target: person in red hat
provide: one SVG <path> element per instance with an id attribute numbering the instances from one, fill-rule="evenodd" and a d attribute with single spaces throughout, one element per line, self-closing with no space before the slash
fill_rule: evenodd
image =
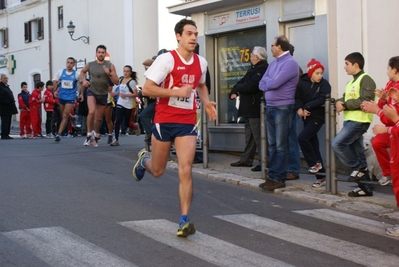
<path id="1" fill-rule="evenodd" d="M 386 116 L 382 110 L 385 105 L 391 105 L 397 108 L 399 113 L 399 106 L 397 102 L 387 95 L 391 89 L 391 88 L 396 87 L 399 82 L 399 56 L 391 58 L 388 63 L 387 72 L 389 80 L 386 85 L 384 89 L 376 89 L 375 94 L 379 99 L 377 103 L 373 101 L 367 101 L 363 102 L 361 106 L 363 111 L 375 114 L 380 117 L 380 120 L 385 126 L 390 127 L 396 123 Z M 382 170 L 382 176 L 378 183 L 383 186 L 388 185 L 391 181 L 391 173 L 389 149 L 391 144 L 390 135 L 385 132 L 383 133 L 377 133 L 372 141 L 372 145 L 376 155 L 379 164 Z"/>
<path id="2" fill-rule="evenodd" d="M 325 184 L 325 175 L 318 175 L 318 171 L 325 172 L 323 162 L 319 147 L 319 142 L 317 134 L 325 122 L 325 110 L 324 106 L 326 98 L 331 92 L 331 87 L 328 81 L 323 78 L 324 66 L 319 61 L 312 59 L 307 65 L 307 72 L 301 76 L 297 87 L 295 98 L 295 104 L 298 115 L 302 118 L 304 127 L 298 136 L 298 141 L 305 159 L 309 167 L 309 172 L 315 174 L 316 174 L 317 181 L 313 184 L 313 187 L 320 187 Z"/>

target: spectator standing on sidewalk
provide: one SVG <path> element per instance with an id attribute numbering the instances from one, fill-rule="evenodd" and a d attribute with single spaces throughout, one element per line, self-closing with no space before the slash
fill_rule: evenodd
<path id="1" fill-rule="evenodd" d="M 259 46 L 255 46 L 252 51 L 250 58 L 251 66 L 247 72 L 237 83 L 232 89 L 230 93 L 230 99 L 234 100 L 238 97 L 240 97 L 240 102 L 238 112 L 238 116 L 245 117 L 245 141 L 246 145 L 243 153 L 239 161 L 229 164 L 233 167 L 238 167 L 242 166 L 251 168 L 257 148 L 259 155 L 261 150 L 260 137 L 260 99 L 263 94 L 259 89 L 259 82 L 263 76 L 268 66 L 267 60 L 267 56 L 265 48 Z M 251 170 L 255 171 L 260 171 L 261 169 L 259 164 Z"/>
<path id="2" fill-rule="evenodd" d="M 325 184 L 325 175 L 318 175 L 318 171 L 325 172 L 323 161 L 319 147 L 319 141 L 317 135 L 322 126 L 325 122 L 325 106 L 326 96 L 331 93 L 331 87 L 328 81 L 323 78 L 324 66 L 319 61 L 312 59 L 307 65 L 307 73 L 301 76 L 296 92 L 296 104 L 297 114 L 302 118 L 303 124 L 303 129 L 298 136 L 298 141 L 305 159 L 309 167 L 310 167 L 308 171 L 311 173 L 316 174 L 317 181 L 313 183 L 313 187 L 319 187 Z"/>
<path id="3" fill-rule="evenodd" d="M 384 115 L 389 119 L 394 122 L 394 126 L 378 125 L 373 126 L 373 131 L 376 135 L 387 133 L 390 137 L 390 167 L 392 179 L 392 184 L 395 197 L 398 208 L 399 206 L 399 114 L 398 110 L 399 96 L 399 83 L 395 83 L 391 85 L 388 91 L 388 95 L 392 100 L 392 104 L 387 104 L 383 106 L 382 111 Z M 386 234 L 393 236 L 399 236 L 399 224 L 398 224 L 386 229 Z M 389 67 L 388 72 L 389 74 Z"/>
<path id="4" fill-rule="evenodd" d="M 53 82 L 51 81 L 47 81 L 45 87 L 46 85 L 46 89 L 43 94 L 44 102 L 44 109 L 46 112 L 46 123 L 45 121 L 46 134 L 47 138 L 52 138 L 51 124 L 52 118 L 54 112 L 54 108 L 55 100 L 53 94 Z"/>
<path id="5" fill-rule="evenodd" d="M 295 93 L 298 82 L 299 74 L 299 67 L 295 59 L 291 56 L 289 51 L 291 46 L 288 40 L 285 36 L 279 36 L 272 41 L 271 48 L 272 54 L 276 59 L 271 62 L 267 70 L 259 83 L 259 87 L 264 93 L 266 101 L 266 123 L 269 155 L 268 164 L 269 169 L 266 181 L 258 186 L 269 191 L 273 191 L 276 189 L 285 187 L 285 183 L 289 158 L 289 135 L 292 129 L 292 121 L 295 114 Z"/>
<path id="6" fill-rule="evenodd" d="M 181 212 L 177 236 L 186 237 L 197 232 L 195 227 L 188 217 L 193 195 L 192 166 L 196 148 L 197 131 L 196 124 L 196 93 L 200 96 L 204 107 L 211 121 L 216 120 L 216 103 L 209 100 L 206 84 L 206 77 L 207 63 L 204 58 L 194 53 L 198 33 L 195 21 L 183 19 L 175 25 L 175 34 L 178 44 L 178 49 L 160 55 L 145 73 L 147 79 L 143 88 L 143 94 L 150 97 L 158 97 L 155 110 L 154 123 L 152 130 L 152 156 L 145 150 L 139 151 L 139 157 L 133 168 L 133 176 L 138 182 L 142 179 L 147 171 L 155 177 L 159 177 L 164 173 L 169 156 L 172 142 L 174 142 L 178 163 L 180 208 Z"/>
<path id="7" fill-rule="evenodd" d="M 297 128 L 299 117 L 297 113 L 295 113 L 292 122 L 291 131 L 289 135 L 289 159 L 287 169 L 286 180 L 296 180 L 300 178 L 300 170 L 301 166 L 300 157 L 298 137 Z M 295 48 L 291 43 L 290 45 L 290 49 L 289 50 L 292 57 L 294 54 Z M 303 70 L 299 67 L 298 66 L 299 76 L 300 78 L 303 74 Z"/>
<path id="8" fill-rule="evenodd" d="M 43 101 L 44 103 L 44 98 L 42 98 L 41 93 L 42 92 L 44 88 L 44 84 L 42 81 L 38 81 L 35 85 L 35 89 L 31 93 L 29 101 L 29 105 L 31 113 L 31 119 L 33 131 L 33 138 L 43 138 L 42 131 L 42 127 L 41 108 Z"/>
<path id="9" fill-rule="evenodd" d="M 337 157 L 345 167 L 351 168 L 352 172 L 347 180 L 350 182 L 358 182 L 358 187 L 347 194 L 351 197 L 373 196 L 373 185 L 360 182 L 363 181 L 371 182 L 364 149 L 363 135 L 368 129 L 373 118 L 373 114 L 362 111 L 361 106 L 362 102 L 367 101 L 374 100 L 375 96 L 374 93 L 376 85 L 373 79 L 363 70 L 364 66 L 364 57 L 357 51 L 346 56 L 344 68 L 348 75 L 352 75 L 353 79 L 347 83 L 344 96 L 336 101 L 336 110 L 337 114 L 344 113 L 344 122 L 343 127 L 340 132 L 336 135 L 332 141 L 331 146 Z"/>
<path id="10" fill-rule="evenodd" d="M 6 74 L 1 74 L 0 81 L 0 106 L 1 128 L 1 139 L 14 139 L 10 135 L 11 123 L 12 115 L 19 113 L 15 104 L 15 99 L 11 90 L 8 84 L 8 78 Z"/>
<path id="11" fill-rule="evenodd" d="M 106 47 L 103 45 L 98 45 L 96 49 L 96 60 L 88 63 L 81 71 L 82 86 L 88 88 L 87 93 L 88 114 L 87 119 L 87 136 L 84 145 L 89 146 L 91 141 L 94 147 L 98 147 L 98 141 L 101 133 L 99 133 L 107 103 L 108 94 L 112 88 L 108 85 L 111 81 L 114 85 L 119 85 L 119 79 L 114 65 L 109 61 L 105 61 L 106 51 Z M 90 76 L 90 81 L 87 81 L 85 77 L 88 72 Z"/>
<path id="12" fill-rule="evenodd" d="M 399 83 L 399 57 L 397 56 L 391 58 L 388 63 L 387 72 L 389 79 L 388 83 L 386 85 L 385 89 L 376 89 L 375 94 L 379 99 L 377 103 L 373 101 L 367 101 L 363 102 L 361 106 L 363 111 L 368 112 L 375 114 L 379 117 L 381 122 L 387 127 L 391 127 L 395 125 L 395 121 L 393 121 L 385 115 L 382 109 L 384 105 L 391 105 L 398 109 L 399 113 L 399 104 L 388 95 L 392 87 L 397 83 Z M 378 181 L 381 186 L 385 186 L 389 184 L 391 180 L 390 157 L 389 152 L 391 141 L 390 134 L 386 133 L 379 133 L 375 135 L 372 141 L 372 146 L 377 158 L 379 164 L 382 170 L 382 178 Z"/>
<path id="13" fill-rule="evenodd" d="M 29 104 L 30 93 L 27 88 L 28 87 L 26 82 L 22 82 L 21 85 L 21 91 L 18 95 L 18 102 L 20 114 L 20 134 L 21 138 L 31 138 L 32 136 L 31 121 L 31 117 L 30 113 Z"/>

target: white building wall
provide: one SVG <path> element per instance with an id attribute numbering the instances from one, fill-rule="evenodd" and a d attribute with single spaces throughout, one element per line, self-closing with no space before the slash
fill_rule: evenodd
<path id="1" fill-rule="evenodd" d="M 79 60 L 93 61 L 95 57 L 95 49 L 100 44 L 104 44 L 111 55 L 111 60 L 115 67 L 119 76 L 123 76 L 123 66 L 129 64 L 138 74 L 140 84 L 144 82 L 144 70 L 142 63 L 145 59 L 154 56 L 159 49 L 158 44 L 158 9 L 157 0 L 119 0 L 115 1 L 103 0 L 27 0 L 21 4 L 20 0 L 7 0 L 7 9 L 0 11 L 0 28 L 8 28 L 9 46 L 5 49 L 0 45 L 0 55 L 6 56 L 13 55 L 16 62 L 16 68 L 14 74 L 10 74 L 6 68 L 0 68 L 0 73 L 5 73 L 10 77 L 9 82 L 15 98 L 20 91 L 20 82 L 27 81 L 30 92 L 34 89 L 33 74 L 40 74 L 43 82 L 48 80 L 60 69 L 65 67 L 66 58 L 71 56 Z M 24 22 L 39 17 L 44 17 L 44 39 L 33 41 L 29 43 L 24 43 Z M 67 29 L 70 19 L 76 27 L 73 37 L 90 36 L 90 44 L 84 44 L 81 40 L 72 41 Z M 64 28 L 58 29 L 58 10 L 59 6 L 63 6 L 63 16 Z M 49 19 L 49 7 L 51 11 L 51 19 Z M 17 121 L 20 115 L 16 115 Z"/>
<path id="2" fill-rule="evenodd" d="M 386 73 L 388 60 L 392 57 L 398 55 L 397 44 L 399 40 L 399 31 L 392 30 L 397 23 L 397 18 L 395 14 L 399 7 L 399 1 L 395 0 L 353 0 L 349 1 L 341 0 L 328 0 L 328 30 L 330 82 L 332 85 L 332 97 L 342 97 L 344 92 L 346 83 L 351 79 L 346 73 L 344 69 L 344 59 L 349 53 L 356 52 L 362 53 L 365 58 L 365 70 L 375 81 L 378 88 L 384 88 L 388 78 Z M 343 116 L 338 116 L 338 128 L 342 127 Z M 380 124 L 379 120 L 375 115 L 373 124 Z M 368 133 L 371 134 L 371 126 Z"/>

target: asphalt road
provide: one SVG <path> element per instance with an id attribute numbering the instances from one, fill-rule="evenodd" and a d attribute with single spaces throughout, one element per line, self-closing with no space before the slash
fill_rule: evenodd
<path id="1" fill-rule="evenodd" d="M 373 218 L 361 217 L 312 203 L 303 202 L 265 192 L 207 179 L 201 176 L 194 176 L 194 197 L 190 217 L 197 227 L 198 232 L 186 239 L 175 237 L 179 215 L 177 172 L 169 170 L 160 178 L 156 179 L 147 174 L 141 182 L 136 182 L 131 175 L 131 168 L 143 143 L 142 137 L 121 137 L 119 147 L 111 147 L 101 142 L 98 148 L 82 146 L 84 138 L 64 138 L 59 144 L 50 139 L 24 140 L 0 140 L 0 267 L 19 266 L 36 267 L 55 266 L 191 266 L 395 266 L 399 265 L 399 239 L 386 236 L 382 230 L 391 223 L 378 221 Z"/>

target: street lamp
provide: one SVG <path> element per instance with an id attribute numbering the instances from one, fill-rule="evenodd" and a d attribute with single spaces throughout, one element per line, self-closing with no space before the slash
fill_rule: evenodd
<path id="1" fill-rule="evenodd" d="M 70 35 L 70 36 L 73 41 L 82 40 L 85 44 L 89 44 L 89 37 L 87 36 L 82 36 L 78 38 L 75 39 L 72 37 L 75 31 L 75 26 L 72 21 L 72 19 L 69 23 L 68 27 L 67 25 L 68 32 Z"/>

